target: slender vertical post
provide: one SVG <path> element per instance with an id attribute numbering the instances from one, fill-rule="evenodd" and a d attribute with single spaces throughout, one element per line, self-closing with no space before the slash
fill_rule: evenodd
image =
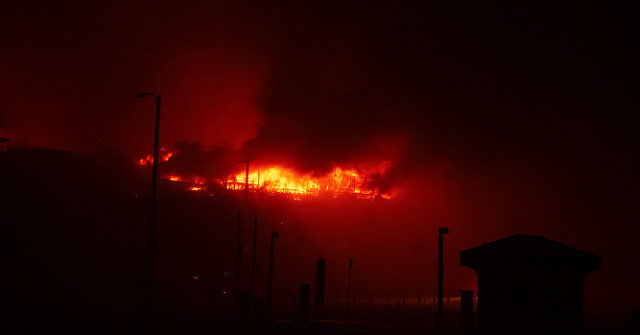
<path id="1" fill-rule="evenodd" d="M 160 120 L 161 96 L 156 96 L 156 112 L 155 125 L 154 148 L 153 157 L 152 180 L 151 212 L 150 214 L 151 218 L 149 229 L 149 286 L 151 303 L 153 303 L 153 294 L 154 290 L 153 279 L 153 275 L 155 251 L 155 230 L 157 210 L 157 182 L 158 178 L 159 152 L 159 142 Z"/>
<path id="2" fill-rule="evenodd" d="M 249 174 L 249 161 L 248 158 L 246 162 L 245 179 L 245 203 L 249 202 L 248 201 L 249 187 L 249 182 L 248 178 Z"/>
<path id="3" fill-rule="evenodd" d="M 249 182 L 248 178 L 249 174 L 249 165 L 251 161 L 255 160 L 255 158 L 247 158 L 244 160 L 242 160 L 235 162 L 239 164 L 242 163 L 246 164 L 245 165 L 245 205 L 248 201 L 249 191 Z"/>
<path id="4" fill-rule="evenodd" d="M 289 292 L 288 294 L 291 299 L 291 321 L 295 321 L 296 309 L 296 302 L 295 295 L 293 292 Z"/>
<path id="5" fill-rule="evenodd" d="M 240 275 L 242 256 L 241 233 L 241 213 L 239 209 L 237 212 L 237 240 L 236 247 L 237 245 L 236 254 L 236 260 L 235 283 L 235 291 L 236 297 L 239 303 L 240 289 Z"/>
<path id="6" fill-rule="evenodd" d="M 148 244 L 143 256 L 143 264 L 144 300 L 148 307 L 152 307 L 154 298 L 153 295 L 154 291 L 153 287 L 153 277 L 155 238 L 156 209 L 157 205 L 157 181 L 159 158 L 158 160 L 159 142 L 160 121 L 161 97 L 148 93 L 141 93 L 136 95 L 137 98 L 144 98 L 150 96 L 155 98 L 156 104 L 156 109 L 154 133 L 154 146 L 153 153 L 152 176 L 150 207 L 150 220 L 148 230 Z"/>
<path id="7" fill-rule="evenodd" d="M 350 258 L 349 262 L 348 275 L 347 292 L 346 311 L 347 316 L 349 313 L 350 300 L 351 280 L 351 275 L 353 263 L 353 258 Z"/>
<path id="8" fill-rule="evenodd" d="M 300 283 L 299 289 L 300 303 L 300 319 L 302 322 L 306 322 L 309 320 L 310 310 L 310 291 L 311 283 Z"/>
<path id="9" fill-rule="evenodd" d="M 279 237 L 279 233 L 274 231 L 271 235 L 270 246 L 270 252 L 269 275 L 268 283 L 267 308 L 267 318 L 271 318 L 272 313 L 273 281 L 274 259 L 274 248 L 275 238 Z"/>
<path id="10" fill-rule="evenodd" d="M 443 334 L 444 330 L 443 329 L 444 318 L 443 311 L 443 235 L 447 234 L 449 233 L 448 228 L 439 228 L 438 233 L 439 233 L 438 240 L 438 329 L 440 334 Z"/>
<path id="11" fill-rule="evenodd" d="M 256 257 L 257 237 L 258 225 L 257 218 L 254 218 L 254 227 L 253 242 L 252 255 L 251 266 L 250 297 L 253 303 L 255 297 L 254 296 L 255 279 Z"/>
<path id="12" fill-rule="evenodd" d="M 326 259 L 320 257 L 317 261 L 315 293 L 315 305 L 318 307 L 322 307 L 324 304 L 325 287 L 326 271 Z"/>
<path id="13" fill-rule="evenodd" d="M 157 182 L 158 170 L 159 158 L 158 160 L 159 152 L 159 141 L 160 121 L 160 117 L 161 97 L 156 95 L 156 109 L 155 124 L 154 147 L 153 156 L 152 179 L 151 209 L 150 218 L 151 218 L 149 234 L 150 244 L 151 249 L 153 250 L 153 246 L 154 238 L 155 221 L 156 217 L 157 197 Z"/>

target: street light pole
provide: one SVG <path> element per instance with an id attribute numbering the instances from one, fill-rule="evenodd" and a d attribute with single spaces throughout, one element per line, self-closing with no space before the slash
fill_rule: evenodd
<path id="1" fill-rule="evenodd" d="M 137 98 L 144 98 L 148 96 L 155 98 L 156 102 L 155 130 L 154 141 L 152 176 L 150 216 L 150 221 L 148 233 L 148 243 L 143 262 L 143 272 L 145 288 L 145 301 L 151 306 L 153 302 L 153 264 L 155 241 L 155 229 L 157 198 L 157 185 L 158 167 L 159 161 L 158 156 L 160 121 L 161 97 L 150 93 L 141 93 L 136 95 Z"/>
<path id="2" fill-rule="evenodd" d="M 438 233 L 439 233 L 438 240 L 438 329 L 440 334 L 442 335 L 444 331 L 443 328 L 443 323 L 444 318 L 443 313 L 443 235 L 449 234 L 448 228 L 439 228 Z"/>

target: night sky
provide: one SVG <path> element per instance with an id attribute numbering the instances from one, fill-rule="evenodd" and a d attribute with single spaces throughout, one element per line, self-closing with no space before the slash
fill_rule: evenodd
<path id="1" fill-rule="evenodd" d="M 228 149 L 240 157 L 250 155 L 265 163 L 285 164 L 301 172 L 327 172 L 332 166 L 389 160 L 393 166 L 382 182 L 394 188 L 412 231 L 434 235 L 438 224 L 452 227 L 450 260 L 457 261 L 458 251 L 516 233 L 541 235 L 602 256 L 603 271 L 587 276 L 585 296 L 601 310 L 637 308 L 640 277 L 638 211 L 638 139 L 637 123 L 640 62 L 633 10 L 610 4 L 561 1 L 549 5 L 538 1 L 457 3 L 448 5 L 390 1 L 224 3 L 184 1 L 174 3 L 131 1 L 82 2 L 18 1 L 0 4 L 0 136 L 11 138 L 14 147 L 45 147 L 84 153 L 113 150 L 133 159 L 151 153 L 153 135 L 153 101 L 134 98 L 142 90 L 162 95 L 161 147 L 171 148 L 180 141 Z"/>

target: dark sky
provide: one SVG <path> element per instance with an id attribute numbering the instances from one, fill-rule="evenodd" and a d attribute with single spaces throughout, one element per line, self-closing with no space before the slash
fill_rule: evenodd
<path id="1" fill-rule="evenodd" d="M 163 145 L 170 146 L 178 140 L 201 141 L 208 145 L 228 140 L 236 147 L 258 134 L 258 146 L 282 148 L 282 142 L 300 141 L 295 153 L 322 160 L 350 159 L 355 151 L 362 151 L 375 136 L 410 137 L 410 145 L 432 152 L 470 151 L 483 154 L 513 154 L 523 150 L 546 151 L 552 145 L 558 151 L 584 149 L 588 144 L 623 141 L 633 134 L 630 118 L 637 101 L 633 97 L 638 66 L 636 60 L 637 49 L 624 8 L 608 8 L 568 2 L 548 7 L 534 2 L 517 5 L 496 4 L 437 6 L 373 2 L 282 4 L 215 4 L 190 2 L 171 5 L 152 3 L 6 3 L 2 9 L 2 115 L 11 137 L 26 144 L 90 151 L 109 146 L 127 152 L 148 152 L 152 104 L 131 98 L 137 91 L 148 90 L 164 95 Z"/>
<path id="2" fill-rule="evenodd" d="M 614 265 L 601 286 L 616 282 L 638 299 L 640 292 L 632 283 L 640 280 L 637 243 L 638 134 L 634 117 L 638 110 L 640 64 L 631 8 L 563 1 L 551 4 L 534 1 L 434 5 L 395 1 L 266 3 L 160 2 L 20 2 L 0 5 L 0 115 L 6 128 L 0 131 L 19 145 L 51 147 L 86 152 L 110 148 L 131 155 L 149 154 L 152 144 L 153 102 L 134 99 L 141 90 L 163 95 L 162 146 L 171 147 L 178 141 L 201 142 L 206 146 L 224 143 L 257 156 L 264 161 L 284 162 L 302 171 L 324 171 L 334 164 L 391 159 L 394 165 L 389 182 L 402 184 L 415 206 L 432 196 L 418 191 L 442 177 L 453 204 L 445 206 L 456 220 L 467 222 L 470 233 L 481 236 L 464 247 L 517 232 L 536 233 L 569 242 L 596 253 L 608 253 L 603 265 Z"/>

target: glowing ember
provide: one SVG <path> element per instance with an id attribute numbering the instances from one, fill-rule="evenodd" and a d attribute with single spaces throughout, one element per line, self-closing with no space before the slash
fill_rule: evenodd
<path id="1" fill-rule="evenodd" d="M 162 161 L 166 162 L 169 161 L 174 154 L 174 152 L 167 151 L 165 148 L 161 148 L 160 150 L 161 158 L 162 156 Z M 148 155 L 144 158 L 142 158 L 138 160 L 138 164 L 142 166 L 147 165 L 152 165 L 154 161 L 153 157 L 152 155 Z"/>
<path id="2" fill-rule="evenodd" d="M 149 164 L 153 164 L 153 156 L 151 155 L 147 155 L 146 157 L 138 160 L 138 164 L 142 166 Z"/>
<path id="3" fill-rule="evenodd" d="M 201 187 L 195 186 L 193 186 L 189 188 L 189 190 L 194 191 L 200 191 L 204 189 Z"/>

